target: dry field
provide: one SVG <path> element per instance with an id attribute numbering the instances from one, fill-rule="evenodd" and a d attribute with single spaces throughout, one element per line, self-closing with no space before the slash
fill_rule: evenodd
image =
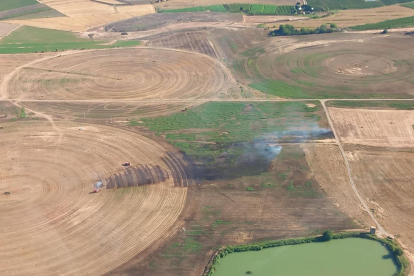
<path id="1" fill-rule="evenodd" d="M 396 110 L 378 110 L 356 109 L 329 108 L 329 111 L 335 125 L 335 127 L 343 143 L 358 144 L 370 146 L 393 147 L 414 147 L 414 111 Z"/>
<path id="2" fill-rule="evenodd" d="M 0 39 L 6 36 L 19 27 L 20 26 L 12 24 L 4 23 L 0 22 Z"/>
<path id="3" fill-rule="evenodd" d="M 375 148 L 353 147 L 349 147 L 347 153 L 351 164 L 351 168 L 355 177 L 355 181 L 359 191 L 366 201 L 369 207 L 376 217 L 387 231 L 393 235 L 397 235 L 402 244 L 406 246 L 414 257 L 414 239 L 413 235 L 414 223 L 414 218 L 412 215 L 414 211 L 414 175 L 413 171 L 414 159 L 414 148 L 398 150 Z"/>
<path id="4" fill-rule="evenodd" d="M 21 20 L 8 20 L 8 22 L 36 27 L 72 31 L 85 31 L 94 27 L 116 21 L 127 19 L 132 17 L 155 13 L 154 5 L 145 5 L 123 6 L 113 7 L 115 6 L 84 0 L 43 0 L 42 3 L 47 5 L 65 15 L 68 17 L 48 18 Z"/>
<path id="5" fill-rule="evenodd" d="M 328 198 L 312 176 L 309 170 L 301 148 L 297 145 L 283 147 L 290 152 L 283 158 L 276 158 L 269 167 L 267 172 L 258 176 L 246 177 L 225 181 L 215 181 L 188 188 L 188 197 L 187 208 L 183 214 L 184 225 L 182 229 L 175 234 L 172 239 L 153 253 L 144 261 L 139 263 L 132 261 L 106 275 L 120 276 L 125 275 L 162 275 L 166 273 L 170 275 L 201 275 L 206 264 L 214 249 L 224 244 L 240 244 L 253 242 L 258 240 L 305 236 L 327 228 L 338 230 L 355 228 L 356 224 L 345 215 L 339 211 L 332 200 Z M 194 252 L 182 250 L 180 244 L 202 244 L 202 248 L 196 248 Z M 293 182 L 297 190 L 291 191 L 286 188 Z M 245 187 L 252 187 L 254 191 L 247 191 Z M 286 174 L 286 178 L 280 177 Z"/>
<path id="6" fill-rule="evenodd" d="M 169 154 L 164 147 L 140 135 L 118 129 L 101 126 L 79 125 L 68 123 L 57 123 L 54 128 L 47 122 L 2 123 L 0 186 L 2 215 L 0 219 L 0 275 L 99 275 L 116 267 L 137 254 L 142 257 L 170 234 L 174 225 L 184 206 L 187 189 L 174 187 L 175 178 L 185 179 L 186 177 L 173 154 Z M 129 160 L 133 166 L 158 166 L 167 173 L 168 177 L 165 181 L 153 185 L 120 189 L 109 189 L 97 194 L 91 194 L 94 181 L 111 176 L 123 170 L 121 163 Z M 3 192 L 11 192 L 6 197 Z M 175 166 L 177 171 L 169 170 Z"/>
<path id="7" fill-rule="evenodd" d="M 141 48 L 134 49 L 89 51 L 57 56 L 21 67 L 13 72 L 2 85 L 3 96 L 10 98 L 47 100 L 60 99 L 82 100 L 95 99 L 105 100 L 114 99 L 136 100 L 151 99 L 188 99 L 207 98 L 216 97 L 226 93 L 232 85 L 231 75 L 227 71 L 220 63 L 210 57 L 182 51 Z"/>
<path id="8" fill-rule="evenodd" d="M 310 27 L 314 28 L 324 24 L 336 23 L 338 27 L 345 28 L 351 26 L 360 25 L 379 22 L 392 19 L 414 16 L 414 10 L 406 7 L 395 5 L 390 6 L 386 6 L 377 8 L 366 9 L 350 10 L 341 10 L 327 17 L 315 19 L 306 20 L 302 21 L 295 21 L 288 23 L 298 28 L 305 27 Z"/>
<path id="9" fill-rule="evenodd" d="M 208 55 L 214 58 L 218 58 L 212 44 L 207 37 L 206 32 L 183 32 L 174 34 L 167 35 L 156 38 L 149 41 L 148 46 L 160 47 L 187 50 L 196 52 Z"/>
<path id="10" fill-rule="evenodd" d="M 410 36 L 398 35 L 387 36 L 375 35 L 340 33 L 314 36 L 274 37 L 266 39 L 249 35 L 253 30 L 241 30 L 237 31 L 223 30 L 216 30 L 212 32 L 216 50 L 221 58 L 233 67 L 233 71 L 237 79 L 244 84 L 253 86 L 263 92 L 280 97 L 305 98 L 413 98 L 414 60 L 410 52 L 413 47 Z"/>

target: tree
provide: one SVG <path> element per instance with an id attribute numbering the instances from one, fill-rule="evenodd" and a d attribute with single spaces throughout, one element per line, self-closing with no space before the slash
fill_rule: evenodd
<path id="1" fill-rule="evenodd" d="M 331 231 L 330 230 L 326 230 L 328 231 L 323 232 L 323 240 L 326 241 L 330 241 L 332 239 L 333 235 Z"/>
<path id="2" fill-rule="evenodd" d="M 326 33 L 327 32 L 327 28 L 325 24 L 322 24 L 319 28 L 319 33 Z"/>
<path id="3" fill-rule="evenodd" d="M 337 28 L 337 24 L 333 23 L 331 23 L 330 26 L 330 28 L 335 29 Z"/>
<path id="4" fill-rule="evenodd" d="M 385 34 L 387 34 L 388 33 L 388 29 L 384 29 L 382 33 Z"/>
<path id="5" fill-rule="evenodd" d="M 397 256 L 401 256 L 403 254 L 403 250 L 399 247 L 398 247 L 394 249 L 393 253 Z"/>

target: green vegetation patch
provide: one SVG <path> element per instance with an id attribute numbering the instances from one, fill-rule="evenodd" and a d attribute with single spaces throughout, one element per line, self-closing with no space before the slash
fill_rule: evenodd
<path id="1" fill-rule="evenodd" d="M 185 8 L 179 9 L 163 10 L 159 11 L 162 13 L 170 13 L 187 12 L 197 12 L 206 11 L 205 7 L 203 6 L 199 6 L 195 7 Z"/>
<path id="2" fill-rule="evenodd" d="M 251 87 L 256 89 L 267 94 L 288 98 L 305 98 L 309 97 L 308 93 L 306 93 L 303 89 L 298 86 L 290 84 L 286 82 L 278 80 L 263 80 L 259 82 L 257 81 L 250 84 Z"/>
<path id="3" fill-rule="evenodd" d="M 327 104 L 328 106 L 344 108 L 374 108 L 383 109 L 385 108 L 401 110 L 414 110 L 414 101 L 378 101 L 372 100 L 374 101 L 328 101 Z"/>
<path id="4" fill-rule="evenodd" d="M 385 5 L 380 1 L 375 1 L 355 0 L 309 0 L 307 4 L 315 8 L 315 10 L 325 10 L 346 9 L 359 9 L 370 8 L 379 7 Z"/>
<path id="5" fill-rule="evenodd" d="M 292 10 L 294 10 L 293 6 L 286 5 L 278 6 L 274 5 L 258 4 L 239 4 L 235 4 L 213 5 L 203 7 L 203 6 L 179 9 L 164 10 L 160 10 L 160 12 L 165 13 L 189 12 L 193 12 L 208 11 L 217 12 L 244 13 L 248 15 L 287 15 L 292 14 Z"/>
<path id="6" fill-rule="evenodd" d="M 35 5 L 36 4 L 40 4 L 35 0 L 1 0 L 0 3 L 0 12 L 3 11 L 10 10 L 27 6 Z"/>
<path id="7" fill-rule="evenodd" d="M 224 5 L 209 5 L 211 6 L 206 6 L 205 9 L 213 12 L 227 12 L 226 7 L 225 9 Z"/>
<path id="8" fill-rule="evenodd" d="M 410 2 L 408 3 L 407 3 L 400 5 L 405 7 L 414 9 L 414 2 Z"/>
<path id="9" fill-rule="evenodd" d="M 396 28 L 413 27 L 414 25 L 414 16 L 410 17 L 408 17 L 389 20 L 384 21 L 376 23 L 354 26 L 350 27 L 351 29 L 358 30 L 366 30 L 385 29 Z"/>
<path id="10" fill-rule="evenodd" d="M 23 26 L 13 32 L 8 36 L 0 40 L 0 54 L 29 53 L 38 52 L 59 51 L 71 49 L 99 49 L 119 47 L 128 47 L 140 45 L 140 41 L 118 41 L 111 45 L 103 45 L 108 42 L 102 41 L 96 41 L 85 38 L 79 38 L 72 32 L 44 29 L 26 26 Z"/>
<path id="11" fill-rule="evenodd" d="M 229 179 L 241 176 L 260 174 L 265 171 L 271 159 L 283 154 L 282 147 L 277 145 L 268 145 L 265 141 L 272 139 L 276 142 L 280 139 L 295 141 L 299 139 L 307 139 L 312 135 L 312 139 L 324 139 L 325 136 L 321 136 L 310 134 L 311 131 L 320 130 L 325 133 L 330 131 L 319 128 L 318 122 L 323 113 L 321 106 L 318 102 L 313 102 L 316 107 L 310 107 L 301 102 L 262 102 L 249 104 L 241 102 L 210 102 L 189 110 L 168 116 L 155 118 L 143 118 L 141 125 L 161 136 L 165 137 L 168 142 L 185 153 L 194 163 L 194 173 L 201 179 Z"/>

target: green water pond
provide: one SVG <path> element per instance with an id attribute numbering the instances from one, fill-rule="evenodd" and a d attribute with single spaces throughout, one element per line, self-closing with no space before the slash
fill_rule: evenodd
<path id="1" fill-rule="evenodd" d="M 390 251 L 384 246 L 380 242 L 367 239 L 357 238 L 345 238 L 331 241 L 275 247 L 258 251 L 252 251 L 237 253 L 232 253 L 220 259 L 220 263 L 216 268 L 215 276 L 233 276 L 250 275 L 246 272 L 251 271 L 254 276 L 353 276 L 391 276 L 397 272 L 398 268 Z"/>

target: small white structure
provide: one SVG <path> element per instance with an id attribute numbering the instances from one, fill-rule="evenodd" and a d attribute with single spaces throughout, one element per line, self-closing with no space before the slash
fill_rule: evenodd
<path id="1" fill-rule="evenodd" d="M 375 234 L 376 232 L 376 227 L 372 226 L 371 226 L 370 230 L 370 234 Z"/>

